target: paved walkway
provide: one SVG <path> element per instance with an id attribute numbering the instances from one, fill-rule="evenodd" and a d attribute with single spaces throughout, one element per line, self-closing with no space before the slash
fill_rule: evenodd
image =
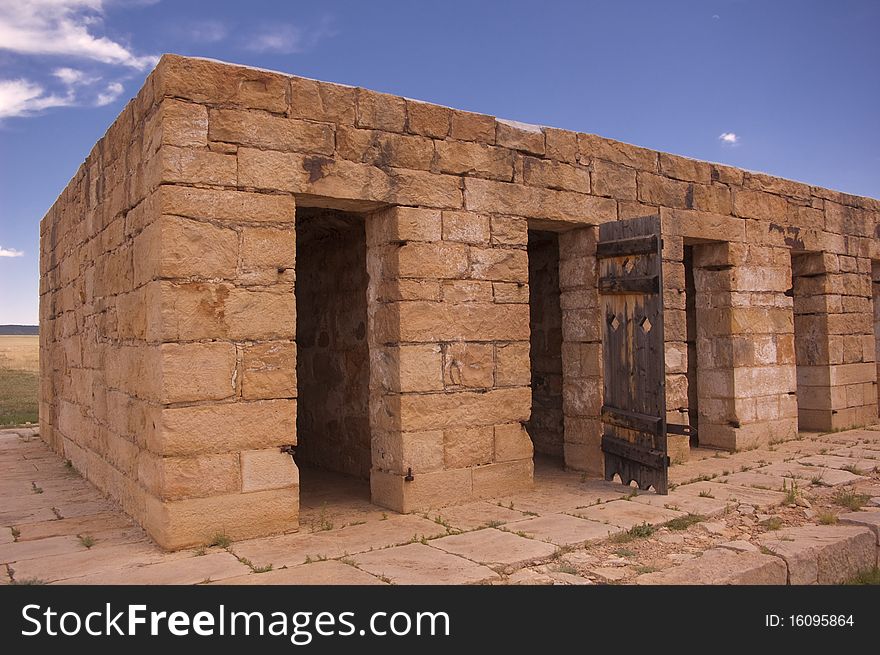
<path id="1" fill-rule="evenodd" d="M 838 583 L 876 567 L 880 543 L 880 425 L 869 429 L 819 435 L 811 434 L 764 449 L 730 454 L 697 449 L 689 462 L 669 469 L 673 488 L 668 496 L 657 496 L 563 471 L 554 462 L 537 462 L 535 489 L 526 493 L 418 514 L 399 515 L 369 504 L 367 487 L 354 481 L 334 480 L 332 475 L 304 472 L 303 484 L 323 491 L 304 497 L 299 533 L 167 553 L 45 445 L 33 429 L 0 430 L 0 584 L 47 583 L 102 584 L 326 584 L 519 584 L 672 583 L 769 584 Z"/>

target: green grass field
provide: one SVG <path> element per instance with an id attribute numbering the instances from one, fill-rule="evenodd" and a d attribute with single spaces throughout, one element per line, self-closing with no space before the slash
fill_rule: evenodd
<path id="1" fill-rule="evenodd" d="M 0 427 L 30 423 L 36 423 L 38 419 L 39 378 L 38 373 L 38 336 L 0 336 Z"/>

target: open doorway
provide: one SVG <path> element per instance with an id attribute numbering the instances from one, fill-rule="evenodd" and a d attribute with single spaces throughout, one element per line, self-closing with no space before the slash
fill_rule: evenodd
<path id="1" fill-rule="evenodd" d="M 340 503 L 349 504 L 355 496 L 369 502 L 369 479 L 371 463 L 369 412 L 369 357 L 367 333 L 367 285 L 365 224 L 361 216 L 328 209 L 298 208 L 296 214 L 296 236 L 297 248 L 295 289 L 297 316 L 297 443 L 295 459 L 300 469 L 301 523 L 306 526 L 318 511 L 323 518 L 326 506 Z"/>
<path id="2" fill-rule="evenodd" d="M 691 428 L 690 447 L 696 449 L 699 445 L 699 390 L 697 382 L 698 376 L 697 336 L 696 286 L 694 272 L 694 246 L 685 244 L 683 254 L 683 260 L 685 279 L 685 310 L 686 328 L 685 332 L 687 361 L 686 365 L 687 393 L 687 408 L 688 424 Z"/>
<path id="3" fill-rule="evenodd" d="M 560 301 L 559 266 L 559 242 L 557 233 L 546 231 L 528 230 L 529 287 L 530 331 L 530 352 L 532 403 L 531 417 L 526 426 L 536 454 L 563 459 L 564 425 L 562 392 L 563 382 L 562 351 L 562 313 Z"/>
<path id="4" fill-rule="evenodd" d="M 875 387 L 878 391 L 878 407 L 880 407 L 880 261 L 872 261 L 872 290 L 874 323 L 875 345 L 875 358 L 877 370 L 877 383 Z"/>
<path id="5" fill-rule="evenodd" d="M 817 252 L 793 252 L 791 256 L 792 284 L 791 293 L 793 301 L 795 356 L 797 383 L 798 429 L 802 431 L 823 431 L 832 429 L 832 416 L 838 408 L 839 400 L 834 397 L 828 372 L 831 361 L 827 335 L 827 310 L 824 284 L 825 268 L 822 254 Z"/>

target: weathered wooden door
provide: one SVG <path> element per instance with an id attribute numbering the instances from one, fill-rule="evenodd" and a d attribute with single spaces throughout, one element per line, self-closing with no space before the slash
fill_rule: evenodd
<path id="1" fill-rule="evenodd" d="M 666 441 L 665 362 L 663 318 L 663 294 L 660 222 L 658 217 L 651 216 L 607 223 L 600 226 L 598 247 L 600 308 L 602 319 L 604 398 L 602 410 L 603 433 L 602 442 L 605 464 L 605 479 L 610 480 L 618 473 L 625 486 L 635 479 L 640 489 L 653 487 L 658 494 L 666 494 L 668 461 Z"/>

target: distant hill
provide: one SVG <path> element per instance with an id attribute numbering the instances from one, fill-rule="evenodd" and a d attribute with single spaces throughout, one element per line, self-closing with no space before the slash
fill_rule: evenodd
<path id="1" fill-rule="evenodd" d="M 23 325 L 0 325 L 0 335 L 39 335 L 39 326 Z"/>

